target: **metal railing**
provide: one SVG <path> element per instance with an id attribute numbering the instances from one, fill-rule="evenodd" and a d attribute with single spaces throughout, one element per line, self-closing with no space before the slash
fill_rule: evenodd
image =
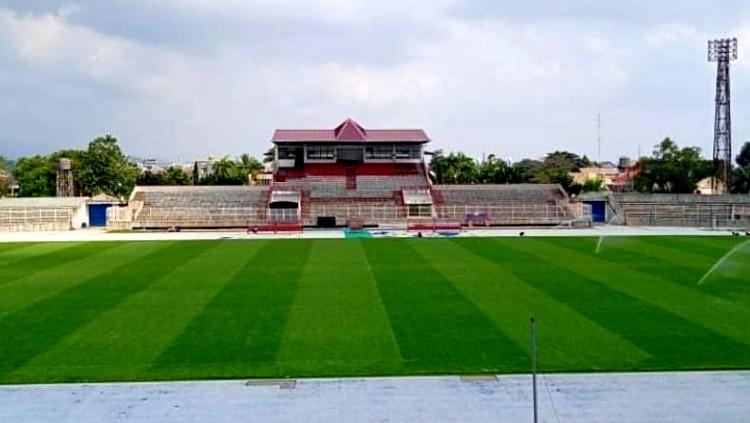
<path id="1" fill-rule="evenodd" d="M 133 221 L 133 227 L 166 227 L 180 225 L 187 227 L 238 227 L 268 221 L 302 221 L 307 225 L 315 225 L 318 217 L 336 217 L 336 224 L 343 225 L 350 219 L 359 219 L 369 224 L 405 222 L 409 219 L 439 219 L 467 224 L 471 216 L 483 214 L 491 225 L 552 225 L 561 224 L 575 220 L 591 220 L 591 206 L 570 207 L 560 204 L 494 205 L 439 205 L 423 204 L 402 206 L 379 204 L 366 204 L 314 203 L 304 205 L 302 210 L 296 209 L 275 209 L 255 207 L 221 207 L 217 208 L 195 207 L 152 208 L 147 206 L 142 208 Z M 128 215 L 122 215 L 123 211 L 117 211 L 119 220 L 126 221 Z"/>
<path id="2" fill-rule="evenodd" d="M 258 220 L 261 213 L 264 209 L 255 207 L 222 207 L 218 208 L 196 207 L 176 207 L 168 208 L 143 206 L 133 223 L 133 227 L 139 228 L 156 227 L 166 227 L 178 225 L 200 227 L 241 227 Z"/>
<path id="3" fill-rule="evenodd" d="M 624 223 L 631 226 L 662 226 L 719 228 L 746 227 L 750 221 L 750 206 L 725 204 L 627 204 L 623 205 Z"/>
<path id="4" fill-rule="evenodd" d="M 6 209 L 0 209 L 0 230 L 7 231 L 51 231 L 68 230 L 73 227 L 73 222 L 74 210 L 67 208 L 23 208 L 19 209 L 10 208 Z"/>
<path id="5" fill-rule="evenodd" d="M 584 216 L 574 216 L 565 207 L 555 204 L 530 204 L 526 205 L 475 205 L 453 206 L 444 206 L 438 207 L 437 216 L 441 218 L 462 221 L 470 214 L 485 214 L 492 224 L 503 225 L 536 224 L 559 224 L 574 218 L 586 217 Z"/>

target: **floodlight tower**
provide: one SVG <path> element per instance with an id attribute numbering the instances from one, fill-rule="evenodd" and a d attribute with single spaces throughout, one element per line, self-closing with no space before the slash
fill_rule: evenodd
<path id="1" fill-rule="evenodd" d="M 715 120 L 713 154 L 714 165 L 716 173 L 712 179 L 712 188 L 715 193 L 719 189 L 718 176 L 722 179 L 725 185 L 725 189 L 729 190 L 731 186 L 731 165 L 732 155 L 730 93 L 730 78 L 729 74 L 730 62 L 737 59 L 737 38 L 719 39 L 708 41 L 708 62 L 717 62 L 717 72 L 715 106 Z"/>

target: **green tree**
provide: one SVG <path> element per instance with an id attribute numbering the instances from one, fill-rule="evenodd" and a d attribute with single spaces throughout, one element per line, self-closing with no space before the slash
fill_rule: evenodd
<path id="1" fill-rule="evenodd" d="M 13 162 L 0 154 L 0 198 L 1 198 L 9 194 L 10 192 L 11 181 L 12 177 Z"/>
<path id="2" fill-rule="evenodd" d="M 2 155 L 0 155 L 0 171 L 4 171 L 8 172 L 12 171 L 13 163 L 13 162 L 6 157 Z"/>
<path id="3" fill-rule="evenodd" d="M 535 175 L 539 172 L 543 165 L 542 161 L 530 159 L 523 159 L 513 164 L 511 168 L 511 183 L 534 183 Z"/>
<path id="4" fill-rule="evenodd" d="M 745 142 L 741 148 L 740 152 L 736 158 L 736 163 L 739 167 L 744 168 L 750 166 L 750 142 Z"/>
<path id="5" fill-rule="evenodd" d="M 750 193 L 750 165 L 743 167 L 736 167 L 733 172 L 731 193 L 739 194 L 746 194 Z"/>
<path id="6" fill-rule="evenodd" d="M 194 162 L 192 173 L 192 181 L 193 185 L 199 185 L 201 182 L 199 176 L 198 162 Z"/>
<path id="7" fill-rule="evenodd" d="M 512 177 L 511 168 L 505 161 L 498 158 L 493 154 L 490 154 L 486 160 L 479 165 L 478 170 L 478 181 L 481 183 L 509 183 Z"/>
<path id="8" fill-rule="evenodd" d="M 440 154 L 434 155 L 431 161 L 430 167 L 435 176 L 436 182 L 440 184 L 469 184 L 478 182 L 479 172 L 476 161 L 463 153 L 451 153 L 447 156 Z"/>
<path id="9" fill-rule="evenodd" d="M 604 182 L 602 178 L 598 177 L 596 178 L 587 178 L 581 186 L 581 192 L 599 192 L 604 191 Z"/>
<path id="10" fill-rule="evenodd" d="M 0 171 L 0 199 L 8 195 L 9 195 L 11 187 L 11 179 L 9 174 L 3 171 Z"/>
<path id="11" fill-rule="evenodd" d="M 576 171 L 583 167 L 591 166 L 590 160 L 585 156 L 580 156 L 574 153 L 566 151 L 555 151 L 548 154 L 545 158 L 545 163 L 550 163 L 563 164 L 569 167 L 571 171 Z"/>
<path id="12" fill-rule="evenodd" d="M 236 174 L 236 169 L 235 171 L 236 164 L 228 156 L 224 156 L 213 164 L 213 169 L 214 183 L 223 185 L 234 179 Z"/>
<path id="13" fill-rule="evenodd" d="M 103 193 L 118 197 L 125 197 L 130 193 L 137 179 L 139 172 L 137 166 L 127 160 L 117 143 L 117 139 L 109 135 L 95 139 L 89 143 L 88 148 L 81 163 L 81 176 L 80 174 L 82 192 L 87 195 L 92 195 Z"/>
<path id="14" fill-rule="evenodd" d="M 247 181 L 247 175 L 248 175 L 265 170 L 263 164 L 249 154 L 245 153 L 240 156 L 239 167 L 244 176 Z"/>
<path id="15" fill-rule="evenodd" d="M 159 172 L 155 173 L 150 171 L 144 171 L 138 175 L 136 182 L 137 185 L 149 186 L 158 185 L 170 185 L 166 182 L 164 174 Z"/>
<path id="16" fill-rule="evenodd" d="M 555 151 L 547 155 L 541 165 L 534 174 L 532 182 L 541 183 L 559 184 L 570 193 L 573 186 L 573 179 L 570 173 L 578 170 L 585 165 L 591 164 L 586 157 L 581 157 L 576 154 L 565 151 Z"/>
<path id="17" fill-rule="evenodd" d="M 711 161 L 703 159 L 700 154 L 700 149 L 696 147 L 687 147 L 680 149 L 678 145 L 669 138 L 665 138 L 662 142 L 655 147 L 652 157 L 645 157 L 640 159 L 637 165 L 639 172 L 633 179 L 634 190 L 641 192 L 681 193 L 692 193 L 695 189 L 697 182 L 713 173 L 713 165 Z"/>
<path id="18" fill-rule="evenodd" d="M 13 174 L 19 187 L 19 196 L 26 197 L 34 197 L 55 196 L 55 180 L 50 177 L 50 168 L 48 158 L 40 155 L 31 157 L 21 157 L 14 166 Z"/>
<path id="19" fill-rule="evenodd" d="M 170 185 L 192 185 L 192 177 L 185 172 L 181 167 L 169 166 L 163 176 L 165 184 Z"/>
<path id="20" fill-rule="evenodd" d="M 227 156 L 222 157 L 221 159 L 213 163 L 213 173 L 201 179 L 199 184 L 208 185 L 242 185 L 248 183 L 248 175 L 252 169 L 263 168 L 254 158 L 244 154 L 238 163 Z"/>

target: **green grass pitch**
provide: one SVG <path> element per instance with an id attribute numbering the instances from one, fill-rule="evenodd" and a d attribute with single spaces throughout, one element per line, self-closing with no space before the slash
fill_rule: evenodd
<path id="1" fill-rule="evenodd" d="M 747 240 L 729 237 L 605 237 L 597 253 L 598 238 L 525 238 L 498 238 L 310 240 L 239 240 L 0 244 L 0 383 L 225 378 L 496 373 L 525 372 L 529 369 L 528 316 L 535 315 L 538 321 L 539 368 L 549 372 L 705 369 L 750 369 L 750 242 L 734 250 L 701 285 L 697 283 L 725 254 Z"/>

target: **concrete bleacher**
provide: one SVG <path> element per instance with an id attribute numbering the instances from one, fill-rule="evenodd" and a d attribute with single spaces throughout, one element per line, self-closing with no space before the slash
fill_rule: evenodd
<path id="1" fill-rule="evenodd" d="M 746 226 L 750 225 L 750 196 L 726 194 L 722 195 L 674 194 L 648 194 L 627 193 L 623 194 L 612 194 L 610 202 L 617 205 L 616 209 L 619 215 L 620 223 L 633 226 L 670 226 L 693 227 L 723 227 Z"/>
<path id="2" fill-rule="evenodd" d="M 133 215 L 133 228 L 167 228 L 177 226 L 188 228 L 213 228 L 246 227 L 248 223 L 265 219 L 266 205 L 268 198 L 268 187 L 240 186 L 137 186 L 131 196 L 130 203 Z"/>
<path id="3" fill-rule="evenodd" d="M 484 213 L 493 225 L 559 225 L 570 221 L 574 218 L 567 206 L 568 196 L 558 184 L 515 184 L 511 185 L 433 185 L 433 197 L 435 201 L 437 218 L 462 221 L 470 214 Z"/>
<path id="4" fill-rule="evenodd" d="M 303 219 L 304 225 L 315 225 L 318 217 L 334 217 L 337 225 L 341 226 L 353 219 L 359 220 L 365 225 L 374 226 L 404 223 L 406 217 L 404 207 L 398 207 L 394 199 L 339 198 L 327 199 L 314 200 L 305 205 L 310 208 Z"/>
<path id="5" fill-rule="evenodd" d="M 88 215 L 86 207 L 88 197 L 44 197 L 42 198 L 6 198 L 0 199 L 0 231 L 55 231 L 77 229 L 88 225 Z"/>
<path id="6" fill-rule="evenodd" d="M 411 188 L 427 188 L 427 182 L 421 175 L 397 176 L 381 176 L 357 176 L 357 186 L 356 190 L 360 196 L 386 196 L 394 191 Z"/>

